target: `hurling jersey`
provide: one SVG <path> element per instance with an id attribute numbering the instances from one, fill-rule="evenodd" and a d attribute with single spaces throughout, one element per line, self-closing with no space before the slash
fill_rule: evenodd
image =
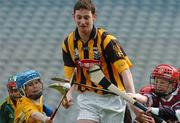
<path id="1" fill-rule="evenodd" d="M 11 97 L 8 97 L 4 100 L 5 101 L 0 104 L 0 123 L 14 123 L 14 112 L 15 106 L 10 98 Z"/>
<path id="2" fill-rule="evenodd" d="M 180 89 L 178 88 L 172 93 L 171 94 L 170 98 L 166 99 L 163 98 L 159 98 L 156 94 L 152 93 L 148 94 L 144 94 L 148 97 L 148 102 L 147 104 L 148 106 L 157 107 L 160 109 L 159 113 L 160 117 L 161 115 L 163 119 L 176 119 L 174 120 L 178 119 L 175 117 L 175 111 L 180 110 Z"/>
<path id="3" fill-rule="evenodd" d="M 42 114 L 43 110 L 42 97 L 41 95 L 40 99 L 40 103 L 37 104 L 33 102 L 33 101 L 26 97 L 24 97 L 20 98 L 17 102 L 17 106 L 15 110 L 15 118 L 14 123 L 25 123 L 23 122 L 28 123 L 41 123 L 40 121 L 32 122 L 31 114 L 34 112 L 41 112 Z"/>
<path id="4" fill-rule="evenodd" d="M 175 110 L 178 109 L 180 109 L 180 90 L 179 88 L 177 89 L 172 93 L 170 98 L 168 99 L 160 98 L 156 95 L 153 93 L 149 94 L 145 94 L 148 96 L 148 101 L 149 99 L 148 105 L 150 105 L 154 107 L 170 107 Z"/>
<path id="5" fill-rule="evenodd" d="M 102 88 L 102 86 L 98 85 L 95 84 L 90 81 L 90 77 L 88 69 L 81 67 L 79 67 L 76 63 L 81 60 L 87 59 L 94 60 L 100 60 L 102 64 L 101 65 L 101 69 L 108 80 L 109 80 L 120 89 L 123 91 L 125 90 L 123 84 L 121 73 L 126 69 L 131 67 L 133 65 L 117 40 L 114 36 L 106 32 L 104 29 L 98 28 L 93 27 L 89 40 L 85 43 L 84 44 L 80 37 L 77 29 L 73 32 L 70 33 L 64 41 L 62 45 L 63 58 L 64 62 L 64 68 L 65 78 L 71 78 L 72 73 L 74 68 L 77 67 L 76 82 L 97 88 Z M 100 94 L 103 94 L 104 92 L 96 90 L 82 86 L 78 86 L 78 88 L 76 88 L 82 92 L 87 90 L 90 91 L 94 91 Z"/>

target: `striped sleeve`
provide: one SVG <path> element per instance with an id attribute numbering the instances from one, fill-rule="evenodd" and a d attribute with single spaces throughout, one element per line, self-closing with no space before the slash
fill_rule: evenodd
<path id="1" fill-rule="evenodd" d="M 73 54 L 73 49 L 69 49 L 73 47 L 71 42 L 70 42 L 73 35 L 72 36 L 72 32 L 64 41 L 62 45 L 62 52 L 64 64 L 64 71 L 65 75 L 64 73 L 66 79 L 70 79 L 72 75 L 74 69 L 76 65 L 75 64 L 73 60 L 71 55 Z"/>
<path id="2" fill-rule="evenodd" d="M 107 36 L 105 41 L 105 52 L 107 55 L 107 56 L 111 63 L 113 63 L 113 64 L 118 71 L 120 73 L 124 71 L 126 69 L 131 67 L 132 65 L 131 61 L 130 60 L 126 54 L 121 46 L 115 38 L 112 38 L 110 37 L 109 41 L 106 41 L 109 38 L 107 37 L 109 36 Z"/>
<path id="3" fill-rule="evenodd" d="M 68 36 L 64 41 L 62 45 L 62 52 L 64 64 L 64 66 L 74 67 L 75 66 L 74 61 L 73 61 L 70 53 L 68 47 Z"/>

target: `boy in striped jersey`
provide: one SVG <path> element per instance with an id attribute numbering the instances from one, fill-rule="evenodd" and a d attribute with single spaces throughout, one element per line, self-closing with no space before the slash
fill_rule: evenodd
<path id="1" fill-rule="evenodd" d="M 78 0 L 74 7 L 73 17 L 76 27 L 75 31 L 71 32 L 64 41 L 62 45 L 62 51 L 63 55 L 64 67 L 65 79 L 70 80 L 71 76 L 75 67 L 77 68 L 76 77 L 76 83 L 83 84 L 97 88 L 98 89 L 94 89 L 82 86 L 73 85 L 68 92 L 64 101 L 63 106 L 67 108 L 72 105 L 72 94 L 76 88 L 80 93 L 78 97 L 79 113 L 77 121 L 79 123 L 123 123 L 126 103 L 121 97 L 109 94 L 99 90 L 102 86 L 92 83 L 90 75 L 89 69 L 96 65 L 100 66 L 107 80 L 109 80 L 121 90 L 133 93 L 135 92 L 132 76 L 130 70 L 132 64 L 128 57 L 125 53 L 118 41 L 114 36 L 108 33 L 103 29 L 95 27 L 94 22 L 96 19 L 96 13 L 94 4 L 89 0 Z"/>

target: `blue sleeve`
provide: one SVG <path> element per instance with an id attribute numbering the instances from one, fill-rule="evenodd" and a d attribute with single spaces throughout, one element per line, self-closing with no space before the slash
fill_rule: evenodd
<path id="1" fill-rule="evenodd" d="M 49 106 L 47 104 L 43 104 L 43 112 L 45 112 L 45 113 L 49 118 L 52 114 L 53 112 L 53 109 Z"/>

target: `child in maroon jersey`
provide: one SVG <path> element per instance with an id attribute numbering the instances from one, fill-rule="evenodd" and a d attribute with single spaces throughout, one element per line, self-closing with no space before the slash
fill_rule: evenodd
<path id="1" fill-rule="evenodd" d="M 171 66 L 167 64 L 161 64 L 157 66 L 156 66 L 152 73 L 151 74 L 151 79 L 149 88 L 145 87 L 150 90 L 148 91 L 142 89 L 140 90 L 144 92 L 140 94 L 129 94 L 131 95 L 139 101 L 145 104 L 149 107 L 149 112 L 153 112 L 154 114 L 158 115 L 166 121 L 171 122 L 179 122 L 180 120 L 180 99 L 179 80 L 179 74 L 178 70 Z M 140 113 L 140 114 L 136 119 L 140 121 L 141 120 L 142 122 L 142 119 L 145 120 L 145 115 Z"/>

